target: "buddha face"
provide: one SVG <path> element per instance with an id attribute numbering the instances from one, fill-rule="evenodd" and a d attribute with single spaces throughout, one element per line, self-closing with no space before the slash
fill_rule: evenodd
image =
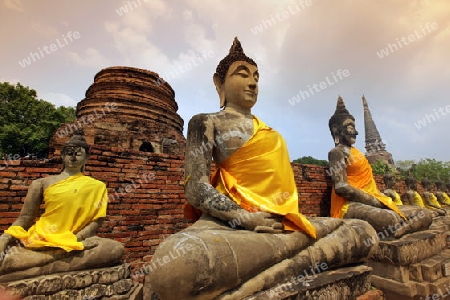
<path id="1" fill-rule="evenodd" d="M 65 169 L 77 170 L 80 171 L 83 167 L 87 159 L 87 156 L 86 151 L 83 147 L 69 146 L 64 149 L 63 160 Z"/>
<path id="2" fill-rule="evenodd" d="M 385 184 L 387 188 L 392 188 L 394 187 L 396 183 L 394 179 L 394 177 L 385 177 Z"/>
<path id="3" fill-rule="evenodd" d="M 257 67 L 245 61 L 236 61 L 231 64 L 227 72 L 224 83 L 218 86 L 216 81 L 216 86 L 219 92 L 225 101 L 225 106 L 231 105 L 247 109 L 253 107 L 257 100 L 259 73 Z"/>
<path id="4" fill-rule="evenodd" d="M 339 131 L 339 142 L 344 145 L 349 146 L 353 145 L 356 141 L 356 137 L 358 134 L 355 127 L 355 121 L 350 118 L 348 118 L 343 122 L 342 126 Z"/>

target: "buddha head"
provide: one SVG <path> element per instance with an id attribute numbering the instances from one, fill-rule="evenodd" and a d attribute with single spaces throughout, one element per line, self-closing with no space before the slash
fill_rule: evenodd
<path id="1" fill-rule="evenodd" d="M 80 129 L 75 132 L 68 142 L 65 143 L 63 148 L 61 152 L 63 163 L 62 169 L 66 169 L 64 168 L 80 169 L 80 171 L 84 171 L 84 165 L 86 161 L 89 157 L 89 153 L 90 147 L 87 143 L 84 137 L 84 132 Z"/>
<path id="2" fill-rule="evenodd" d="M 433 184 L 428 178 L 423 178 L 421 182 L 422 186 L 423 187 L 425 191 L 431 191 Z"/>
<path id="3" fill-rule="evenodd" d="M 217 91 L 219 95 L 221 109 L 232 102 L 240 106 L 251 108 L 256 102 L 258 91 L 258 86 L 259 74 L 257 64 L 250 58 L 245 55 L 240 42 L 236 37 L 231 47 L 228 55 L 220 61 L 216 69 L 213 79 Z"/>
<path id="4" fill-rule="evenodd" d="M 334 140 L 335 146 L 342 144 L 350 147 L 352 145 L 356 142 L 356 137 L 358 133 L 355 128 L 355 118 L 350 114 L 346 108 L 344 103 L 342 97 L 339 96 L 335 112 L 332 116 L 329 121 L 329 128 L 332 136 Z"/>
<path id="5" fill-rule="evenodd" d="M 447 181 L 446 185 L 445 183 L 445 190 L 448 194 L 450 191 L 450 181 Z"/>
<path id="6" fill-rule="evenodd" d="M 444 182 L 442 180 L 438 179 L 439 180 L 435 181 L 435 184 L 437 191 L 442 191 L 440 192 L 444 191 Z"/>
<path id="7" fill-rule="evenodd" d="M 386 188 L 391 189 L 395 186 L 395 182 L 396 183 L 394 174 L 388 170 L 387 169 L 383 177 L 383 178 Z"/>
<path id="8" fill-rule="evenodd" d="M 411 176 L 407 176 L 405 179 L 405 183 L 408 189 L 415 190 L 416 190 L 416 180 Z"/>

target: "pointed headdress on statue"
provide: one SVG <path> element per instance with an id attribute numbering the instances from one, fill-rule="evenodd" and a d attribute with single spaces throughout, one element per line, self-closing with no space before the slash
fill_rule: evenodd
<path id="1" fill-rule="evenodd" d="M 341 96 L 339 96 L 337 103 L 336 109 L 334 113 L 329 120 L 329 128 L 332 136 L 336 145 L 339 144 L 339 132 L 342 126 L 344 121 L 349 118 L 355 121 L 355 118 L 350 114 L 346 108 L 343 100 Z"/>
<path id="2" fill-rule="evenodd" d="M 244 61 L 255 66 L 257 66 L 254 60 L 247 56 L 245 54 L 242 47 L 240 42 L 237 37 L 235 37 L 232 45 L 229 51 L 229 54 L 222 59 L 217 66 L 216 71 L 214 75 L 216 87 L 217 89 L 217 84 L 224 84 L 226 75 L 231 64 L 237 61 Z M 224 94 L 222 96 L 218 90 L 220 99 L 220 107 L 223 107 L 225 104 Z M 216 77 L 217 79 L 220 82 L 216 82 Z"/>

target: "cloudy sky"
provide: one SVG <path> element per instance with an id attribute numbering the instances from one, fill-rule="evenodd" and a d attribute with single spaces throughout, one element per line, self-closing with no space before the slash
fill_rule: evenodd
<path id="1" fill-rule="evenodd" d="M 356 146 L 364 151 L 363 110 L 361 96 L 365 95 L 381 136 L 396 160 L 431 158 L 450 162 L 449 150 L 450 100 L 449 86 L 450 78 L 450 2 L 446 0 L 277 0 L 136 0 L 132 1 L 50 0 L 0 0 L 0 81 L 19 82 L 36 90 L 39 97 L 57 105 L 74 106 L 84 98 L 85 91 L 93 82 L 95 74 L 103 68 L 114 66 L 129 66 L 151 70 L 163 77 L 175 90 L 180 115 L 185 121 L 185 128 L 192 115 L 202 112 L 213 112 L 219 110 L 219 102 L 212 79 L 218 61 L 226 55 L 234 37 L 238 36 L 246 53 L 257 62 L 260 72 L 259 97 L 253 113 L 282 134 L 287 141 L 291 159 L 309 155 L 319 159 L 326 159 L 333 143 L 328 127 L 328 120 L 334 111 L 338 95 L 342 96 L 348 109 L 355 117 L 360 134 Z M 195 61 L 195 66 L 188 70 L 182 67 Z"/>

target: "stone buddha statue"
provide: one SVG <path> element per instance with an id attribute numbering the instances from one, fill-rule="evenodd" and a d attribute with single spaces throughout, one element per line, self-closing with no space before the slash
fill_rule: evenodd
<path id="1" fill-rule="evenodd" d="M 106 216 L 108 198 L 105 184 L 91 177 L 83 175 L 84 165 L 89 156 L 89 146 L 86 142 L 81 132 L 76 132 L 64 146 L 62 151 L 63 169 L 61 174 L 34 180 L 28 190 L 24 204 L 19 216 L 0 238 L 0 252 L 2 256 L 0 262 L 0 282 L 6 282 L 38 276 L 70 271 L 75 271 L 112 266 L 120 262 L 123 250 L 122 244 L 113 240 L 96 237 L 97 231 Z M 40 215 L 40 204 L 44 204 L 44 213 Z"/>
<path id="2" fill-rule="evenodd" d="M 436 196 L 438 201 L 441 205 L 443 207 L 449 206 L 450 204 L 450 198 L 448 194 L 446 193 L 445 189 L 445 185 L 443 181 L 439 179 L 435 182 L 436 190 Z"/>
<path id="3" fill-rule="evenodd" d="M 445 211 L 441 206 L 437 198 L 432 191 L 433 187 L 433 183 L 428 179 L 424 178 L 421 183 L 424 190 L 423 193 L 423 198 L 425 206 L 425 207 L 437 212 L 440 216 L 444 216 L 445 215 Z"/>
<path id="4" fill-rule="evenodd" d="M 384 190 L 383 194 L 390 197 L 394 203 L 398 206 L 399 205 L 403 205 L 402 201 L 400 196 L 394 189 L 396 182 L 395 180 L 396 178 L 394 174 L 388 170 L 387 169 L 383 177 L 386 189 Z"/>
<path id="5" fill-rule="evenodd" d="M 334 148 L 330 150 L 328 155 L 333 186 L 331 201 L 331 216 L 337 218 L 362 219 L 370 223 L 378 233 L 383 232 L 382 239 L 395 239 L 409 233 L 426 229 L 430 226 L 432 219 L 429 211 L 410 206 L 397 206 L 392 199 L 379 191 L 374 180 L 371 167 L 364 154 L 354 147 L 358 133 L 355 128 L 355 119 L 346 109 L 343 99 L 339 96 L 335 113 L 329 120 L 329 127 L 335 144 Z"/>
<path id="6" fill-rule="evenodd" d="M 410 175 L 409 175 L 405 178 L 405 182 L 407 189 L 406 193 L 404 195 L 403 199 L 403 203 L 407 204 L 421 207 L 425 208 L 425 205 L 422 198 L 418 192 L 417 191 L 417 182 L 415 178 Z"/>
<path id="7" fill-rule="evenodd" d="M 367 223 L 359 220 L 342 220 L 330 218 L 307 218 L 299 212 L 297 189 L 285 142 L 280 134 L 250 112 L 257 100 L 259 73 L 257 65 L 253 60 L 245 55 L 240 43 L 236 38 L 227 56 L 221 60 L 213 77 L 222 110 L 216 113 L 199 114 L 192 117 L 188 126 L 185 172 L 185 196 L 188 202 L 185 208 L 185 215 L 197 219 L 193 225 L 163 241 L 156 250 L 152 262 L 163 261 L 171 253 L 184 252 L 174 260 L 151 270 L 149 276 L 151 287 L 160 299 L 241 299 L 272 287 L 298 274 L 320 262 L 332 268 L 366 260 L 374 250 L 377 244 L 368 247 L 362 242 L 375 235 L 373 228 Z M 210 171 L 212 160 L 216 163 L 217 168 L 210 180 Z"/>

